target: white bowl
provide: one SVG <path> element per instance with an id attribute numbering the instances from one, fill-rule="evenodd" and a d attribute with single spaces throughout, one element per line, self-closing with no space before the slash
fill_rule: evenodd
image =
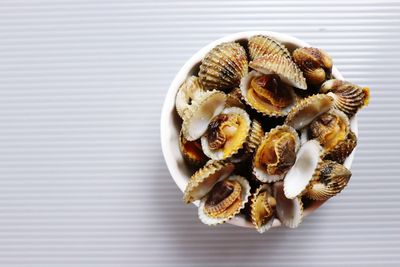
<path id="1" fill-rule="evenodd" d="M 179 135 L 181 122 L 175 110 L 175 97 L 179 87 L 184 81 L 184 80 L 195 72 L 205 54 L 217 45 L 224 42 L 244 40 L 254 35 L 261 34 L 270 36 L 281 42 L 291 51 L 299 47 L 311 46 L 307 43 L 289 35 L 270 31 L 247 31 L 226 36 L 210 43 L 201 49 L 190 58 L 179 71 L 172 82 L 167 93 L 164 103 L 161 116 L 161 123 L 160 127 L 162 151 L 169 171 L 172 177 L 179 188 L 183 193 L 192 172 L 186 164 L 179 150 Z M 247 222 L 243 217 L 238 216 L 227 222 L 231 224 L 242 227 L 254 227 L 251 223 Z M 317 202 L 313 202 L 305 211 L 304 216 L 308 216 L 323 204 L 324 200 Z M 351 128 L 354 133 L 358 135 L 357 119 L 355 115 L 351 121 Z M 354 151 L 345 162 L 345 166 L 350 170 L 354 155 Z M 340 79 L 344 79 L 336 67 L 333 67 L 332 73 L 335 78 Z M 280 226 L 279 220 L 275 219 L 273 226 Z M 198 207 L 198 201 L 194 203 Z"/>

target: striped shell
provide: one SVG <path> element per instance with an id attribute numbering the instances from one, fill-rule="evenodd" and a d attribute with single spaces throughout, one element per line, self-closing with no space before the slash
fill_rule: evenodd
<path id="1" fill-rule="evenodd" d="M 350 131 L 347 136 L 346 139 L 340 142 L 332 149 L 324 153 L 323 158 L 326 160 L 332 160 L 337 162 L 341 164 L 343 164 L 348 157 L 353 151 L 357 145 L 357 139 L 356 135 L 352 132 Z"/>
<path id="2" fill-rule="evenodd" d="M 212 89 L 216 89 L 223 90 L 234 87 L 239 85 L 241 78 L 247 74 L 248 70 L 248 64 L 246 52 L 240 44 L 233 42 L 229 42 L 227 43 L 223 43 L 215 47 L 205 55 L 201 63 L 199 73 L 199 78 L 205 89 L 209 90 Z"/>
<path id="3" fill-rule="evenodd" d="M 251 60 L 270 54 L 274 54 L 285 57 L 286 58 L 291 59 L 291 57 L 290 53 L 284 45 L 276 40 L 268 36 L 258 35 L 249 38 L 248 43 L 248 48 Z"/>
<path id="4" fill-rule="evenodd" d="M 260 234 L 266 231 L 271 228 L 275 217 L 276 200 L 271 194 L 271 189 L 268 184 L 264 184 L 258 187 L 256 191 L 251 197 L 250 206 L 250 214 L 251 220 L 256 229 Z"/>

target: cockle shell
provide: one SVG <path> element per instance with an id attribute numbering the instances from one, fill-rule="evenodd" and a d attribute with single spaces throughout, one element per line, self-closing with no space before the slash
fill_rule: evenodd
<path id="1" fill-rule="evenodd" d="M 207 156 L 203 153 L 201 146 L 200 140 L 190 141 L 186 140 L 183 136 L 182 130 L 180 133 L 179 142 L 179 146 L 181 153 L 183 157 L 189 165 L 197 167 L 203 166 L 207 161 L 208 160 Z"/>
<path id="2" fill-rule="evenodd" d="M 271 194 L 272 192 L 270 186 L 265 184 L 259 186 L 256 191 L 251 197 L 250 208 L 250 212 L 251 220 L 253 224 L 258 232 L 262 233 L 266 231 L 271 228 L 275 217 L 276 200 Z"/>
<path id="3" fill-rule="evenodd" d="M 270 54 L 257 58 L 249 63 L 249 66 L 255 70 L 264 74 L 277 74 L 281 79 L 284 83 L 296 87 L 300 89 L 307 89 L 307 84 L 302 72 L 292 60 L 279 55 L 273 54 Z"/>
<path id="4" fill-rule="evenodd" d="M 308 198 L 315 200 L 325 200 L 341 192 L 348 183 L 352 174 L 347 168 L 340 164 L 334 161 L 326 160 L 319 164 L 318 168 L 311 182 L 307 187 L 307 190 L 305 194 Z"/>
<path id="5" fill-rule="evenodd" d="M 228 158 L 237 153 L 241 149 L 243 148 L 249 135 L 249 133 L 251 126 L 251 121 L 249 115 L 242 109 L 235 107 L 230 107 L 223 110 L 220 115 L 216 116 L 210 123 L 207 131 L 205 135 L 201 137 L 201 142 L 202 148 L 205 154 L 212 159 L 219 160 Z M 214 120 L 219 118 L 221 116 L 226 117 L 226 121 L 221 122 Z M 210 143 L 210 136 L 212 133 L 214 140 Z M 214 125 L 213 129 L 209 127 Z M 225 132 L 229 132 L 229 135 Z"/>
<path id="6" fill-rule="evenodd" d="M 295 104 L 297 99 L 295 94 L 293 88 L 284 84 L 279 85 L 281 90 L 285 90 L 284 95 L 287 95 L 289 98 L 289 102 L 286 107 L 279 107 L 275 106 L 270 102 L 264 98 L 258 95 L 256 91 L 251 87 L 253 79 L 254 80 L 264 75 L 256 71 L 252 71 L 244 77 L 241 81 L 240 88 L 243 100 L 252 108 L 262 115 L 273 117 L 278 117 L 287 115 L 289 111 Z M 277 94 L 276 97 L 280 97 Z"/>
<path id="7" fill-rule="evenodd" d="M 275 128 L 266 133 L 253 158 L 253 174 L 255 178 L 262 182 L 273 182 L 281 180 L 289 169 L 292 167 L 295 162 L 297 150 L 299 149 L 300 141 L 296 131 L 289 126 L 283 125 Z"/>
<path id="8" fill-rule="evenodd" d="M 177 112 L 182 119 L 184 115 L 183 115 L 186 110 L 192 105 L 192 101 L 200 96 L 204 90 L 202 86 L 198 77 L 194 76 L 189 76 L 191 77 L 187 78 L 179 88 L 176 96 L 175 105 Z"/>
<path id="9" fill-rule="evenodd" d="M 226 96 L 223 92 L 215 90 L 207 91 L 203 93 L 199 96 L 193 99 L 192 103 L 188 109 L 184 112 L 183 116 L 183 120 L 182 127 L 183 135 L 187 140 L 192 141 L 197 139 L 201 137 L 205 132 L 212 118 L 221 113 L 224 108 L 226 101 Z"/>
<path id="10" fill-rule="evenodd" d="M 241 78 L 247 74 L 248 70 L 248 64 L 246 52 L 240 44 L 233 42 L 229 42 L 227 43 L 223 43 L 215 47 L 205 55 L 201 63 L 199 73 L 199 78 L 205 89 L 209 90 L 212 89 L 216 89 L 223 90 L 234 87 L 239 85 Z"/>
<path id="11" fill-rule="evenodd" d="M 276 200 L 276 212 L 277 216 L 284 226 L 291 228 L 295 228 L 299 226 L 302 221 L 304 215 L 303 214 L 304 210 L 303 207 L 303 203 L 300 197 L 296 197 L 292 199 L 289 199 L 285 196 L 283 188 L 283 182 L 276 182 L 273 186 L 273 195 Z"/>
<path id="12" fill-rule="evenodd" d="M 284 191 L 286 198 L 293 199 L 301 196 L 312 179 L 315 172 L 316 172 L 318 165 L 321 161 L 322 152 L 323 150 L 319 143 L 315 140 L 310 140 L 301 146 L 297 154 L 296 161 L 292 167 L 287 173 L 284 180 Z"/>
<path id="13" fill-rule="evenodd" d="M 226 185 L 222 184 L 215 185 L 213 189 L 204 197 L 201 199 L 198 210 L 199 219 L 205 224 L 210 225 L 214 225 L 223 223 L 233 218 L 244 208 L 250 197 L 250 184 L 245 178 L 237 175 L 233 175 L 225 179 L 229 182 L 228 186 L 233 187 L 233 190 L 228 190 L 232 192 L 226 192 L 227 190 Z M 222 181 L 219 183 L 223 183 L 226 181 Z M 238 190 L 238 185 L 241 189 Z"/>
<path id="14" fill-rule="evenodd" d="M 344 140 L 339 142 L 334 148 L 329 151 L 325 151 L 323 158 L 326 160 L 332 160 L 337 162 L 341 164 L 343 164 L 348 156 L 349 156 L 357 145 L 357 139 L 356 135 L 352 132 L 350 131 L 347 136 Z"/>
<path id="15" fill-rule="evenodd" d="M 314 120 L 310 125 L 310 129 L 311 137 L 319 141 L 322 146 L 324 147 L 325 151 L 329 151 L 333 149 L 341 141 L 345 140 L 350 130 L 350 123 L 347 116 L 343 112 L 336 109 L 331 109 L 331 110 L 321 115 Z"/>
<path id="16" fill-rule="evenodd" d="M 228 177 L 232 173 L 234 169 L 234 164 L 222 161 L 211 161 L 197 171 L 191 176 L 184 193 L 183 200 L 186 203 L 190 203 L 194 201 L 198 200 L 205 196 L 212 188 L 217 182 Z"/>
<path id="17" fill-rule="evenodd" d="M 237 87 L 227 94 L 226 107 L 236 107 L 240 108 L 245 109 L 246 107 L 242 101 L 242 97 L 241 92 L 239 87 Z"/>
<path id="18" fill-rule="evenodd" d="M 326 93 L 334 98 L 334 106 L 345 113 L 350 117 L 357 113 L 357 111 L 368 104 L 370 95 L 369 88 L 356 85 L 346 81 L 331 79 L 322 84 L 320 91 L 322 93 Z"/>
<path id="19" fill-rule="evenodd" d="M 320 49 L 311 47 L 304 47 L 296 49 L 293 53 L 293 60 L 299 67 L 302 71 L 307 82 L 312 85 L 320 85 L 326 80 L 330 78 L 333 64 L 330 56 L 324 51 Z"/>
<path id="20" fill-rule="evenodd" d="M 268 36 L 260 35 L 256 35 L 251 37 L 250 37 L 248 41 L 248 48 L 251 60 L 270 54 L 275 54 L 286 58 L 291 59 L 291 57 L 290 53 L 284 45 L 276 40 Z"/>
<path id="21" fill-rule="evenodd" d="M 290 110 L 285 121 L 285 124 L 290 126 L 297 130 L 299 130 L 307 126 L 316 118 L 329 110 L 333 107 L 333 98 L 327 95 L 323 94 L 316 94 L 301 100 Z"/>

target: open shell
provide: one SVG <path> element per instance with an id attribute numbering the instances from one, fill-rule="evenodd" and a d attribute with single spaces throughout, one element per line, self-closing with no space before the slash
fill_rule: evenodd
<path id="1" fill-rule="evenodd" d="M 307 190 L 305 194 L 308 198 L 315 200 L 325 200 L 341 192 L 345 187 L 348 183 L 352 174 L 347 168 L 340 164 L 334 161 L 326 160 L 319 164 L 318 169 L 315 174 L 311 182 L 307 187 Z"/>
<path id="2" fill-rule="evenodd" d="M 323 150 L 319 143 L 315 140 L 310 140 L 301 146 L 297 154 L 296 162 L 286 175 L 284 181 L 284 191 L 286 198 L 293 199 L 302 195 L 312 179 L 314 174 L 317 170 L 318 165 L 321 161 L 322 152 Z"/>
<path id="3" fill-rule="evenodd" d="M 336 109 L 331 109 L 331 110 L 321 115 L 314 120 L 310 125 L 310 131 L 311 137 L 319 141 L 324 148 L 326 152 L 330 151 L 334 148 L 341 142 L 345 140 L 350 130 L 350 123 L 348 117 L 342 112 Z"/>
<path id="4" fill-rule="evenodd" d="M 334 148 L 329 151 L 325 151 L 323 158 L 326 160 L 332 160 L 337 162 L 341 164 L 343 164 L 346 159 L 352 152 L 357 145 L 357 139 L 356 135 L 352 132 L 350 131 L 347 136 L 345 140 L 339 142 Z"/>
<path id="5" fill-rule="evenodd" d="M 333 107 L 333 98 L 327 95 L 323 94 L 316 94 L 301 100 L 291 109 L 285 121 L 285 124 L 290 126 L 297 130 L 299 130 L 307 126 L 316 118 L 329 110 Z"/>
<path id="6" fill-rule="evenodd" d="M 200 82 L 199 78 L 195 76 L 190 76 L 192 77 L 187 78 L 181 86 L 180 86 L 176 96 L 175 105 L 177 112 L 182 119 L 184 115 L 184 113 L 191 105 L 193 100 L 199 97 L 202 93 L 204 91 Z"/>
<path id="7" fill-rule="evenodd" d="M 190 203 L 194 201 L 198 200 L 205 196 L 212 188 L 217 182 L 228 177 L 232 173 L 234 169 L 234 165 L 231 163 L 220 161 L 211 161 L 201 168 L 191 176 L 184 193 L 183 200 L 186 203 Z"/>
<path id="8" fill-rule="evenodd" d="M 262 184 L 256 191 L 251 198 L 250 210 L 251 220 L 253 224 L 258 232 L 262 233 L 266 231 L 271 228 L 275 217 L 276 200 L 271 194 L 272 192 L 270 186 L 266 184 Z"/>
<path id="9" fill-rule="evenodd" d="M 226 95 L 222 92 L 216 90 L 204 92 L 191 102 L 193 102 L 190 107 L 184 113 L 182 127 L 183 135 L 187 140 L 192 141 L 197 139 L 201 137 L 205 132 L 212 118 L 221 113 L 224 108 L 226 101 Z"/>
<path id="10" fill-rule="evenodd" d="M 242 99 L 242 97 L 241 92 L 239 87 L 237 87 L 227 94 L 226 107 L 236 107 L 244 109 L 246 108 L 244 104 L 241 99 Z"/>
<path id="11" fill-rule="evenodd" d="M 258 96 L 254 89 L 250 86 L 253 79 L 263 76 L 263 74 L 256 71 L 252 71 L 242 78 L 240 88 L 243 100 L 252 108 L 262 115 L 274 117 L 286 116 L 291 109 L 296 103 L 297 99 L 296 95 L 292 87 L 288 86 L 285 86 L 285 90 L 287 90 L 287 93 L 290 98 L 289 104 L 285 107 L 279 107 L 275 106 L 270 102 L 266 100 L 262 97 Z"/>
<path id="12" fill-rule="evenodd" d="M 299 148 L 300 142 L 297 132 L 289 126 L 283 125 L 284 126 L 279 126 L 273 129 L 265 135 L 254 156 L 253 161 L 253 174 L 255 178 L 262 182 L 274 182 L 282 180 L 287 171 L 292 167 L 295 161 L 297 152 Z"/>
<path id="13" fill-rule="evenodd" d="M 236 107 L 229 108 L 225 108 L 221 113 L 221 117 L 223 115 L 227 115 L 227 121 L 220 123 L 216 126 L 217 128 L 210 129 L 210 124 L 207 131 L 205 135 L 201 137 L 201 142 L 202 148 L 205 154 L 212 159 L 220 160 L 228 158 L 237 153 L 241 149 L 243 148 L 246 141 L 249 135 L 251 123 L 249 116 L 244 110 Z M 215 131 L 213 143 L 210 143 L 210 131 Z M 218 149 L 211 149 L 214 143 L 218 143 Z M 234 133 L 229 133 L 230 137 L 224 132 L 229 131 L 233 128 Z M 228 130 L 224 130 L 225 125 Z"/>
<path id="14" fill-rule="evenodd" d="M 330 78 L 333 64 L 330 56 L 324 51 L 320 49 L 311 47 L 304 47 L 296 49 L 293 53 L 293 60 L 299 67 L 302 71 L 307 82 L 312 85 L 320 85 L 326 80 Z"/>
<path id="15" fill-rule="evenodd" d="M 243 177 L 234 175 L 227 178 L 228 181 L 232 181 L 236 183 L 240 184 L 240 193 L 238 198 L 228 200 L 223 202 L 228 205 L 215 205 L 215 211 L 218 212 L 219 216 L 211 216 L 210 211 L 206 211 L 206 207 L 208 198 L 212 197 L 213 190 L 200 200 L 200 204 L 198 210 L 198 214 L 199 218 L 204 224 L 211 225 L 215 225 L 223 223 L 231 219 L 236 216 L 245 205 L 247 203 L 250 196 L 250 186 L 248 181 Z"/>
<path id="16" fill-rule="evenodd" d="M 180 133 L 179 142 L 179 146 L 181 153 L 183 157 L 189 165 L 197 167 L 203 166 L 207 161 L 208 159 L 207 157 L 202 150 L 200 140 L 190 141 L 186 140 L 183 136 L 182 131 Z"/>
<path id="17" fill-rule="evenodd" d="M 275 54 L 286 58 L 291 59 L 291 57 L 290 53 L 284 45 L 276 40 L 268 36 L 260 35 L 256 35 L 251 37 L 250 37 L 248 41 L 248 48 L 251 60 L 270 54 Z"/>
<path id="18" fill-rule="evenodd" d="M 302 197 L 298 197 L 291 199 L 286 198 L 283 188 L 283 182 L 278 182 L 273 184 L 273 194 L 276 200 L 276 213 L 279 219 L 285 227 L 293 228 L 297 228 L 300 224 L 302 222 L 304 209 L 303 208 L 303 204 L 301 198 Z"/>
<path id="19" fill-rule="evenodd" d="M 327 93 L 334 98 L 334 106 L 345 113 L 350 117 L 357 113 L 357 111 L 368 104 L 370 95 L 369 88 L 356 85 L 349 82 L 333 79 L 329 80 L 322 84 L 320 91 L 322 93 Z"/>
<path id="20" fill-rule="evenodd" d="M 248 64 L 246 52 L 240 44 L 233 42 L 229 42 L 227 43 L 223 43 L 215 47 L 205 55 L 200 65 L 199 78 L 205 89 L 209 90 L 212 89 L 217 89 L 222 90 L 238 86 L 242 77 L 246 75 L 248 71 Z"/>
<path id="21" fill-rule="evenodd" d="M 306 81 L 301 71 L 292 60 L 279 55 L 269 54 L 264 56 L 257 58 L 249 63 L 250 67 L 264 74 L 276 74 L 280 76 L 281 80 L 289 85 L 296 87 L 300 89 L 307 89 Z"/>

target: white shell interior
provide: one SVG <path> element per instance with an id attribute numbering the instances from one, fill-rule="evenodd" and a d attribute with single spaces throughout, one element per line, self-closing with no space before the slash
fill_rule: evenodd
<path id="1" fill-rule="evenodd" d="M 276 202 L 276 209 L 277 215 L 282 223 L 286 226 L 290 228 L 296 228 L 301 223 L 303 216 L 303 206 L 300 198 L 288 199 L 285 195 L 283 190 L 283 186 L 282 182 L 274 183 L 274 189 L 273 187 L 274 195 Z"/>
<path id="2" fill-rule="evenodd" d="M 303 144 L 300 148 L 297 154 L 296 162 L 286 175 L 284 179 L 284 193 L 287 198 L 292 199 L 300 195 L 309 183 L 312 178 L 320 160 L 322 149 L 319 143 L 315 140 L 310 140 Z"/>

